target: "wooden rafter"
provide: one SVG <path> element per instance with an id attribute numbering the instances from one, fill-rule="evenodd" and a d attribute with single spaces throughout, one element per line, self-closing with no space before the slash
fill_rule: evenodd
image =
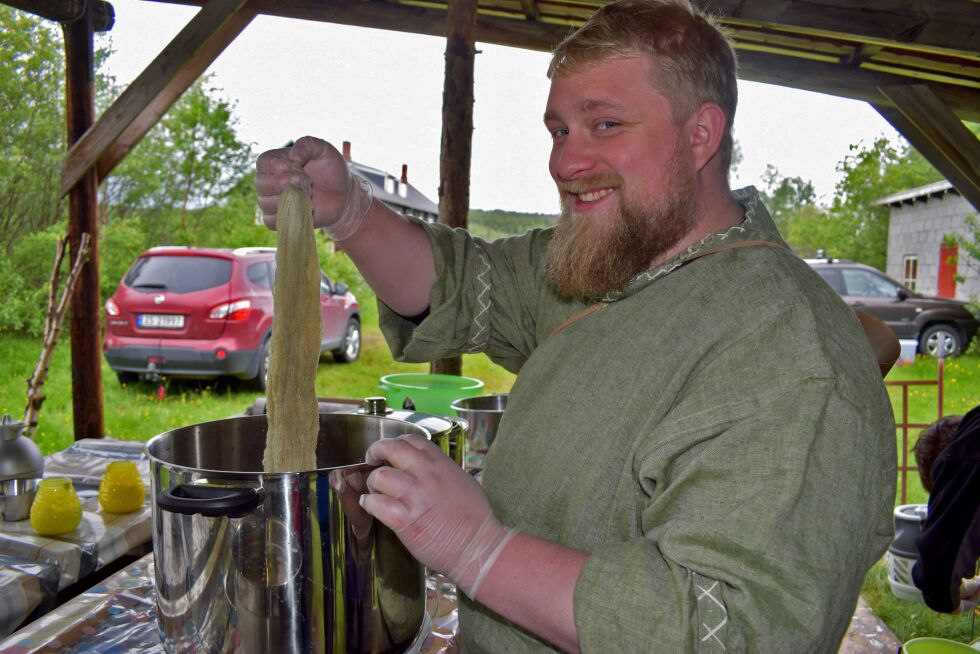
<path id="1" fill-rule="evenodd" d="M 848 0 L 696 0 L 732 29 L 744 79 L 776 84 L 888 105 L 875 88 L 927 81 L 944 103 L 963 119 L 980 120 L 980 58 L 973 47 L 979 19 L 958 0 L 912 0 L 870 10 Z M 254 0 L 250 6 L 261 14 L 440 36 L 445 36 L 446 7 L 443 0 L 399 0 L 385 3 L 350 0 Z M 497 0 L 481 0 L 478 5 L 476 41 L 547 51 L 568 34 L 570 27 L 580 24 L 604 0 L 533 0 L 538 19 L 529 21 L 523 0 L 505 4 Z M 177 4 L 200 5 L 204 0 L 160 0 Z"/>
<path id="2" fill-rule="evenodd" d="M 537 4 L 536 0 L 521 0 L 521 4 L 525 17 L 530 21 L 535 22 L 539 20 L 540 13 Z"/>
<path id="3" fill-rule="evenodd" d="M 908 85 L 909 79 L 891 74 L 821 62 L 787 58 L 765 53 L 751 52 L 739 52 L 740 77 L 747 80 L 773 84 L 860 100 L 883 106 L 892 106 L 892 100 L 882 96 L 877 89 L 882 87 Z M 929 85 L 943 103 L 962 119 L 980 121 L 980 90 L 947 84 Z"/>
<path id="4" fill-rule="evenodd" d="M 941 172 L 974 207 L 980 209 L 980 141 L 943 103 L 929 87 L 924 85 L 880 87 L 881 94 L 890 100 L 892 107 L 876 105 L 876 109 L 891 124 L 925 157 Z"/>
<path id="5" fill-rule="evenodd" d="M 211 0 L 202 8 L 157 57 L 99 118 L 97 122 L 72 146 L 67 155 L 62 175 L 61 192 L 65 195 L 90 168 L 97 165 L 98 178 L 103 180 L 181 95 L 253 19 L 256 13 L 248 7 L 248 0 Z"/>
<path id="6" fill-rule="evenodd" d="M 855 2 L 851 0 L 694 0 L 695 5 L 727 21 L 742 21 L 758 25 L 781 26 L 792 26 L 795 32 L 817 35 L 848 34 L 868 43 L 900 43 L 909 48 L 962 51 L 971 49 L 968 44 L 977 44 L 977 6 L 975 2 L 955 0 L 909 0 L 901 2 Z"/>
<path id="7" fill-rule="evenodd" d="M 110 30 L 114 23 L 114 8 L 104 0 L 98 0 L 88 3 L 84 0 L 3 0 L 2 3 L 47 19 L 61 23 L 69 23 L 79 20 L 85 16 L 86 7 L 90 4 L 92 27 L 93 31 L 100 32 Z"/>

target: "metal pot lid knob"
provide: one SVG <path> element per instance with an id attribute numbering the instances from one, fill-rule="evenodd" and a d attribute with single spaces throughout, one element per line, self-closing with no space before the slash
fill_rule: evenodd
<path id="1" fill-rule="evenodd" d="M 22 436 L 25 426 L 22 421 L 13 421 L 8 414 L 4 414 L 0 423 L 0 481 L 19 479 L 40 478 L 43 474 L 44 460 L 40 450 L 36 443 L 27 437 Z"/>
<path id="2" fill-rule="evenodd" d="M 364 398 L 362 410 L 358 412 L 367 415 L 384 416 L 392 412 L 387 407 L 387 399 L 383 396 L 372 396 Z"/>

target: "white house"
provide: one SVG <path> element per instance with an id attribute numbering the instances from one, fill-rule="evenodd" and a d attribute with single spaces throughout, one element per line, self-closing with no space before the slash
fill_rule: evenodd
<path id="1" fill-rule="evenodd" d="M 889 207 L 890 217 L 886 273 L 918 293 L 965 300 L 980 296 L 980 279 L 976 267 L 980 262 L 967 260 L 968 255 L 950 238 L 955 235 L 971 238 L 973 233 L 966 223 L 966 215 L 978 215 L 976 209 L 946 180 L 894 194 L 878 200 L 875 204 Z"/>

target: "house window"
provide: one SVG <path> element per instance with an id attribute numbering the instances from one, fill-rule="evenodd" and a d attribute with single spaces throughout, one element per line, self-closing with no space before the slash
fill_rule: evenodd
<path id="1" fill-rule="evenodd" d="M 912 291 L 916 291 L 918 275 L 918 255 L 905 255 L 903 259 L 903 284 Z"/>

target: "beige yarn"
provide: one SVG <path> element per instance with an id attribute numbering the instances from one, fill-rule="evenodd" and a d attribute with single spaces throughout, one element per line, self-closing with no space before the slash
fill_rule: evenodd
<path id="1" fill-rule="evenodd" d="M 312 201 L 306 192 L 289 184 L 281 195 L 278 210 L 277 245 L 276 260 L 277 269 L 274 289 L 274 318 L 271 341 L 271 359 L 268 372 L 267 399 L 268 430 L 263 461 L 265 473 L 298 472 L 316 469 L 316 448 L 319 430 L 318 407 L 315 384 L 320 352 L 322 326 L 319 295 L 320 275 L 312 213 Z"/>

